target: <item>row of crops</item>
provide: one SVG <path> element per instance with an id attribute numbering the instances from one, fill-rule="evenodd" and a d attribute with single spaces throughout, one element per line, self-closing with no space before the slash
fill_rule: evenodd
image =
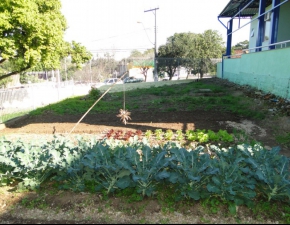
<path id="1" fill-rule="evenodd" d="M 142 196 L 153 196 L 156 192 L 156 185 L 164 185 L 175 189 L 176 199 L 190 198 L 196 200 L 207 198 L 211 196 L 218 196 L 236 205 L 244 204 L 249 205 L 253 204 L 254 200 L 261 197 L 270 200 L 276 200 L 289 201 L 290 196 L 289 165 L 289 158 L 279 154 L 279 147 L 268 150 L 257 144 L 253 146 L 244 144 L 226 148 L 220 148 L 212 144 L 208 149 L 202 146 L 192 149 L 187 149 L 173 142 L 168 142 L 163 145 L 150 145 L 145 137 L 141 142 L 137 136 L 133 137 L 128 142 L 124 142 L 110 138 L 101 140 L 91 139 L 83 139 L 80 135 L 75 143 L 61 136 L 54 136 L 52 141 L 39 140 L 34 143 L 27 143 L 21 140 L 11 141 L 1 136 L 0 143 L 0 185 L 7 185 L 16 184 L 18 189 L 36 189 L 48 181 L 53 181 L 59 189 L 67 189 L 75 191 L 86 191 L 101 192 L 109 194 L 121 189 L 134 188 Z"/>

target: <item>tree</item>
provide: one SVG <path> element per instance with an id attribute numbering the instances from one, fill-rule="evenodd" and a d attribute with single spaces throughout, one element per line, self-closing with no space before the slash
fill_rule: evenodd
<path id="1" fill-rule="evenodd" d="M 147 78 L 147 74 L 149 69 L 154 67 L 154 63 L 153 59 L 141 59 L 143 60 L 139 60 L 133 61 L 133 67 L 138 68 L 141 70 L 141 74 L 143 74 L 145 82 L 146 82 Z"/>
<path id="2" fill-rule="evenodd" d="M 173 34 L 175 35 L 168 38 L 167 37 L 167 41 L 165 45 L 161 45 L 158 49 L 158 56 L 157 54 L 158 60 L 157 58 L 158 64 L 158 72 L 162 77 L 164 72 L 168 73 L 169 79 L 170 81 L 180 65 L 180 60 L 182 53 L 182 48 L 187 46 L 179 43 L 180 39 L 176 36 L 179 36 L 179 34 Z"/>
<path id="3" fill-rule="evenodd" d="M 118 69 L 118 62 L 114 59 L 114 55 L 105 52 L 104 57 L 98 57 L 89 61 L 86 65 L 82 67 L 82 70 L 76 71 L 73 76 L 75 80 L 79 80 L 81 82 L 86 82 L 97 81 L 99 82 L 105 80 L 103 79 L 111 78 L 114 71 Z"/>
<path id="4" fill-rule="evenodd" d="M 179 58 L 180 58 L 179 65 L 180 67 L 180 65 L 186 68 L 187 72 L 187 76 L 192 73 L 196 74 L 198 69 L 197 56 L 198 50 L 197 52 L 194 48 L 194 44 L 198 38 L 198 34 L 187 32 L 189 33 L 178 33 L 174 34 L 174 36 L 170 38 L 174 52 L 175 56 Z"/>
<path id="5" fill-rule="evenodd" d="M 132 67 L 138 68 L 141 70 L 141 74 L 143 74 L 145 82 L 146 82 L 147 78 L 147 74 L 149 69 L 154 67 L 153 56 L 154 58 L 154 49 L 148 49 L 142 53 L 137 50 L 133 50 L 131 53 L 128 61 L 129 61 Z M 136 58 L 138 59 L 133 59 Z"/>
<path id="6" fill-rule="evenodd" d="M 235 49 L 248 49 L 249 47 L 249 41 L 248 40 L 244 40 L 244 41 L 238 43 L 232 48 Z"/>
<path id="7" fill-rule="evenodd" d="M 86 61 L 90 54 L 82 47 L 78 43 L 74 42 L 72 44 L 65 42 L 63 38 L 66 27 L 66 21 L 64 17 L 61 13 L 61 5 L 60 0 L 0 0 L 0 65 L 2 69 L 0 72 L 0 80 L 10 77 L 12 75 L 17 74 L 37 66 L 48 69 L 60 68 L 60 60 L 65 57 L 71 54 L 73 60 L 80 68 L 80 64 Z M 3 69 L 2 65 L 9 63 L 9 69 Z M 85 51 L 87 53 L 82 55 Z"/>
<path id="8" fill-rule="evenodd" d="M 194 43 L 193 50 L 189 56 L 192 56 L 189 58 L 195 58 L 195 65 L 196 71 L 200 76 L 200 78 L 202 78 L 204 74 L 209 72 L 209 71 L 212 66 L 212 60 L 210 59 L 220 58 L 222 54 L 224 42 L 223 43 L 222 36 L 217 32 L 219 31 L 211 30 L 207 30 L 203 33 L 198 35 Z"/>
<path id="9" fill-rule="evenodd" d="M 171 80 L 178 67 L 182 66 L 186 67 L 189 74 L 193 68 L 193 63 L 194 59 L 193 52 L 194 54 L 193 44 L 198 34 L 187 32 L 189 33 L 176 33 L 172 36 L 167 39 L 165 46 L 160 46 L 158 56 L 158 70 L 167 73 L 169 77 L 169 80 Z"/>
<path id="10" fill-rule="evenodd" d="M 212 65 L 211 60 L 213 58 L 217 58 L 221 57 L 223 49 L 223 44 L 222 37 L 217 31 L 211 30 L 207 30 L 201 34 L 189 33 L 176 33 L 172 36 L 168 38 L 166 44 L 159 47 L 158 54 L 158 63 L 159 71 L 167 72 L 171 80 L 178 66 L 183 66 L 187 68 L 188 74 L 192 72 L 195 74 L 200 74 L 201 79 L 204 73 L 207 73 L 210 69 Z"/>
<path id="11" fill-rule="evenodd" d="M 132 50 L 130 54 L 129 58 L 142 57 L 142 53 L 140 51 L 136 50 Z"/>
<path id="12" fill-rule="evenodd" d="M 86 48 L 79 43 L 72 41 L 72 43 L 70 47 L 68 47 L 68 52 L 67 50 L 68 55 L 70 55 L 72 59 L 72 63 L 74 63 L 78 69 L 81 69 L 84 62 L 88 62 L 92 58 L 92 54 L 89 52 L 88 52 Z"/>

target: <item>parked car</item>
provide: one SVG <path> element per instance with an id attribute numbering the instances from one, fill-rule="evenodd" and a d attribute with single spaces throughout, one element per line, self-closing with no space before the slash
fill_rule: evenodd
<path id="1" fill-rule="evenodd" d="M 142 78 L 128 77 L 127 77 L 122 81 L 125 83 L 131 83 L 144 82 L 144 79 Z"/>
<path id="2" fill-rule="evenodd" d="M 106 79 L 104 82 L 105 85 L 107 85 L 115 83 L 119 84 L 123 84 L 123 81 L 118 79 L 119 78 L 108 78 L 110 79 Z"/>
<path id="3" fill-rule="evenodd" d="M 179 79 L 178 74 L 175 74 L 173 75 L 171 80 L 178 80 Z M 169 76 L 167 76 L 162 79 L 164 81 L 168 81 L 169 80 Z"/>

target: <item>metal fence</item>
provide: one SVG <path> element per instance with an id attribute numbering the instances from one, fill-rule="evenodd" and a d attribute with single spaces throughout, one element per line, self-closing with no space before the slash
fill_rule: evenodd
<path id="1" fill-rule="evenodd" d="M 5 89 L 0 89 L 0 123 L 4 123 L 8 120 L 27 113 L 32 110 L 43 106 L 63 100 L 70 97 L 79 96 L 88 94 L 88 93 L 91 88 L 91 84 L 76 84 L 72 81 L 60 82 L 62 83 L 50 82 L 40 83 L 25 85 L 18 87 L 11 88 Z"/>

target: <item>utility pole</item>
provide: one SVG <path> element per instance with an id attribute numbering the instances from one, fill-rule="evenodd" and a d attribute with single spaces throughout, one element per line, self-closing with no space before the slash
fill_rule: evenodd
<path id="1" fill-rule="evenodd" d="M 66 61 L 66 57 L 64 58 L 65 64 L 65 70 L 66 82 L 67 84 L 67 68 Z"/>
<path id="2" fill-rule="evenodd" d="M 90 74 L 90 85 L 92 85 L 92 76 L 91 63 L 92 59 L 90 59 L 90 72 L 89 70 Z"/>
<path id="3" fill-rule="evenodd" d="M 146 10 L 143 12 L 155 11 L 153 12 L 155 16 L 155 43 L 154 58 L 154 81 L 156 82 L 158 81 L 157 68 L 157 45 L 156 30 L 157 29 L 156 24 L 156 10 L 160 9 L 158 8 L 153 8 L 155 9 Z"/>

